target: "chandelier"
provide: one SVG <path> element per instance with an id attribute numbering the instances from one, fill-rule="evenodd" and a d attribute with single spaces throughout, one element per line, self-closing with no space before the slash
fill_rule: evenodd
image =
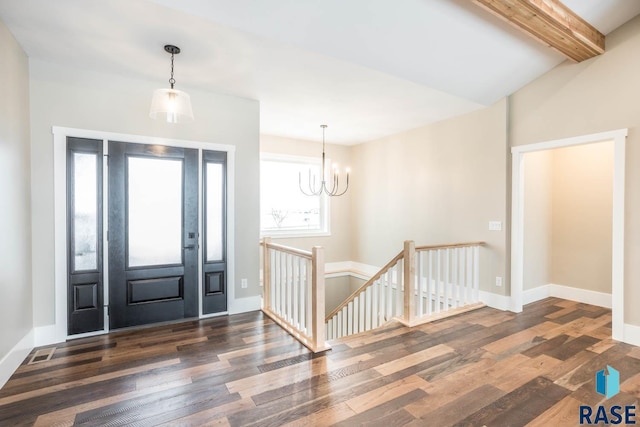
<path id="1" fill-rule="evenodd" d="M 316 178 L 310 168 L 309 173 L 309 177 L 308 190 L 303 189 L 302 182 L 301 172 L 299 172 L 299 187 L 302 193 L 308 196 L 321 196 L 323 193 L 329 196 L 340 196 L 346 193 L 349 187 L 349 168 L 346 169 L 346 185 L 342 191 L 340 191 L 339 172 L 336 165 L 333 166 L 333 170 L 327 180 L 325 176 L 326 171 L 325 162 L 325 130 L 328 126 L 324 124 L 320 126 L 322 129 L 322 153 L 321 176 L 321 181 L 318 187 L 316 184 Z"/>

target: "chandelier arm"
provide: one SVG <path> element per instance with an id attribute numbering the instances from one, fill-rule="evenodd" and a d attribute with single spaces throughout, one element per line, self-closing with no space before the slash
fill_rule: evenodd
<path id="1" fill-rule="evenodd" d="M 330 190 L 327 187 L 327 194 L 331 195 L 329 196 L 333 196 L 337 193 L 338 187 L 338 176 L 334 173 L 332 176 L 332 186 Z"/>
<path id="2" fill-rule="evenodd" d="M 347 180 L 345 189 L 341 192 L 336 194 L 333 194 L 333 196 L 340 196 L 346 193 L 349 187 L 349 183 L 348 174 L 347 176 Z"/>
<path id="3" fill-rule="evenodd" d="M 315 185 L 315 176 L 313 176 L 313 182 L 312 179 L 312 174 L 310 169 L 309 172 L 309 176 L 308 180 L 309 192 L 305 191 L 302 186 L 301 181 L 301 172 L 299 172 L 299 188 L 302 193 L 307 196 L 318 196 L 323 193 L 322 192 L 322 187 L 321 185 L 320 189 L 316 190 Z"/>

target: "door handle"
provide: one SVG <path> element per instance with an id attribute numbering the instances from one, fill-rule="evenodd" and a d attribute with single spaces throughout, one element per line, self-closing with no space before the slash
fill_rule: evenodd
<path id="1" fill-rule="evenodd" d="M 196 249 L 196 245 L 186 245 L 188 246 L 184 246 L 183 249 L 187 250 Z"/>

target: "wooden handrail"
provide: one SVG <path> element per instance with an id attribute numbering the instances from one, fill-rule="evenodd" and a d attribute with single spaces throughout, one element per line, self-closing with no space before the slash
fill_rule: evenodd
<path id="1" fill-rule="evenodd" d="M 397 255 L 383 267 L 373 276 L 353 293 L 341 304 L 335 309 L 327 316 L 325 318 L 325 322 L 329 321 L 329 320 L 363 292 L 372 284 L 377 280 L 389 269 L 395 265 L 398 261 L 404 257 L 404 250 Z"/>
<path id="2" fill-rule="evenodd" d="M 448 244 L 434 245 L 416 246 L 414 251 L 421 251 L 437 249 L 462 248 L 461 247 L 483 246 L 487 243 L 480 241 L 478 242 L 472 242 L 460 243 Z"/>
<path id="3" fill-rule="evenodd" d="M 281 252 L 283 252 L 297 256 L 303 257 L 308 259 L 312 259 L 312 252 L 302 250 L 295 248 L 293 248 L 275 243 L 267 242 L 266 247 L 271 249 L 275 249 Z M 265 244 L 261 241 L 261 245 L 265 246 Z"/>

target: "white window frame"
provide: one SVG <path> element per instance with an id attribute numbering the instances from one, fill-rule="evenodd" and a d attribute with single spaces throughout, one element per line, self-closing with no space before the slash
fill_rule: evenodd
<path id="1" fill-rule="evenodd" d="M 261 222 L 260 227 L 260 237 L 289 238 L 297 238 L 310 237 L 327 236 L 331 236 L 330 220 L 331 216 L 330 197 L 323 193 L 320 197 L 320 216 L 321 226 L 319 230 L 310 230 L 306 229 L 294 230 L 263 230 Z M 316 157 L 298 156 L 267 152 L 261 152 L 260 158 L 261 166 L 263 161 L 276 161 L 292 163 L 312 164 L 321 167 L 321 159 Z M 331 165 L 331 160 L 327 158 L 325 163 Z M 259 216 L 262 217 L 262 211 Z"/>

